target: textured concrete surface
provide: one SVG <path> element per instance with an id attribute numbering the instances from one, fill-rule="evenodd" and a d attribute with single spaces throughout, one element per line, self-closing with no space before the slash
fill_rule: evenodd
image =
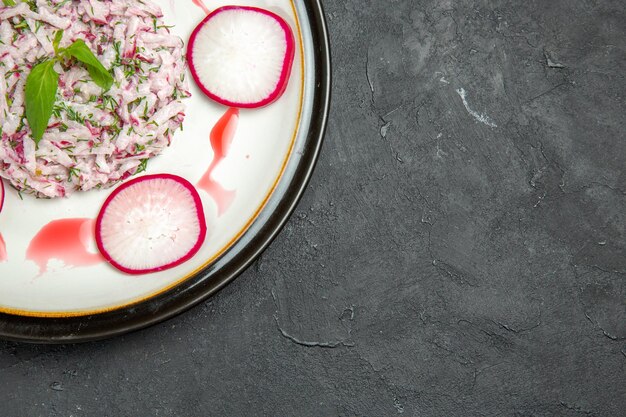
<path id="1" fill-rule="evenodd" d="M 8 416 L 576 416 L 620 416 L 626 407 L 626 42 L 626 5 L 622 0 L 488 1 L 452 0 L 326 1 L 334 58 L 334 99 L 325 149 L 308 192 L 286 229 L 254 266 L 211 301 L 167 323 L 122 338 L 87 345 L 50 347 L 0 343 L 1 414 Z"/>

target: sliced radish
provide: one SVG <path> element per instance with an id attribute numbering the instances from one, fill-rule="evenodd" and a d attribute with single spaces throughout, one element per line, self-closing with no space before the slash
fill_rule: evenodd
<path id="1" fill-rule="evenodd" d="M 120 270 L 130 274 L 142 274 L 160 271 L 174 267 L 190 259 L 200 248 L 206 236 L 207 229 L 201 200 L 195 188 L 186 179 L 170 174 L 158 174 L 136 178 L 118 187 L 106 200 L 96 220 L 96 242 L 100 251 L 107 261 Z"/>
<path id="2" fill-rule="evenodd" d="M 287 86 L 295 54 L 295 40 L 289 25 L 279 16 L 269 11 L 255 7 L 237 6 L 225 6 L 210 13 L 194 30 L 189 41 L 187 54 L 191 72 L 200 89 L 209 97 L 225 106 L 244 108 L 253 108 L 265 106 L 277 100 L 283 93 Z"/>

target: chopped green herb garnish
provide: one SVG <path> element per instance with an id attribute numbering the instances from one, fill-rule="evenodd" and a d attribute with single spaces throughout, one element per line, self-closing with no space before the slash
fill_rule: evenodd
<path id="1" fill-rule="evenodd" d="M 141 162 L 137 169 L 136 174 L 138 174 L 145 171 L 147 168 L 148 159 L 147 158 L 145 159 L 141 159 Z"/>

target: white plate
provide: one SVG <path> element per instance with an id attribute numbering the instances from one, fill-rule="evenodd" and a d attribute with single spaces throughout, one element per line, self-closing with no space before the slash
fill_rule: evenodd
<path id="1" fill-rule="evenodd" d="M 66 199 L 39 200 L 29 196 L 20 197 L 15 190 L 7 186 L 4 208 L 0 216 L 0 232 L 6 245 L 8 259 L 0 264 L 0 332 L 4 337 L 46 341 L 103 337 L 141 327 L 173 315 L 205 298 L 229 281 L 263 249 L 280 228 L 303 190 L 317 156 L 328 108 L 328 62 L 327 39 L 320 6 L 317 1 L 291 0 L 241 1 L 236 4 L 266 8 L 283 17 L 292 27 L 296 40 L 296 52 L 291 78 L 284 94 L 276 103 L 261 109 L 240 111 L 235 135 L 228 154 L 214 169 L 212 179 L 232 197 L 231 203 L 199 189 L 209 225 L 207 238 L 201 249 L 190 261 L 170 270 L 139 276 L 130 276 L 118 271 L 99 258 L 94 244 L 92 223 L 110 190 L 98 190 L 75 194 Z M 170 173 L 180 175 L 196 185 L 210 166 L 214 156 L 209 137 L 212 128 L 228 109 L 207 99 L 189 78 L 193 96 L 186 101 L 187 108 L 183 131 L 177 132 L 171 146 L 162 155 L 150 160 L 145 174 Z M 194 28 L 206 14 L 191 0 L 157 0 L 165 15 L 165 23 L 174 25 L 173 32 L 186 41 Z M 55 243 L 34 256 L 32 248 L 37 236 L 49 225 L 64 219 L 82 219 L 63 226 Z M 67 247 L 75 244 L 79 235 L 84 249 L 83 257 L 67 256 Z M 224 1 L 204 0 L 210 10 L 230 3 Z M 82 323 L 101 322 L 90 331 L 80 331 Z M 122 311 L 127 320 L 132 314 L 133 325 L 116 318 Z M 56 328 L 44 318 L 55 317 Z M 38 326 L 37 332 L 24 326 Z M 147 307 L 153 314 L 141 313 Z"/>

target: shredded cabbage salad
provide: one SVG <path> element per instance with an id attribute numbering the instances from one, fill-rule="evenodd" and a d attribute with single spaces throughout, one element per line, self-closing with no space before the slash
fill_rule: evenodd
<path id="1" fill-rule="evenodd" d="M 170 33 L 159 7 L 149 0 L 14 0 L 15 5 L 7 6 L 0 2 L 0 174 L 21 192 L 47 198 L 67 196 L 76 191 L 110 186 L 145 169 L 148 159 L 158 154 L 171 143 L 173 133 L 182 126 L 185 107 L 182 100 L 190 95 L 186 78 L 186 68 L 182 40 Z M 24 96 L 26 79 L 32 67 L 54 54 L 53 39 L 59 30 L 65 31 L 59 47 L 66 47 L 79 38 L 84 40 L 106 69 L 110 70 L 114 80 L 112 88 L 106 92 L 93 82 L 84 66 L 68 63 L 55 63 L 55 70 L 61 75 L 52 117 L 41 141 L 36 145 L 25 117 Z"/>

